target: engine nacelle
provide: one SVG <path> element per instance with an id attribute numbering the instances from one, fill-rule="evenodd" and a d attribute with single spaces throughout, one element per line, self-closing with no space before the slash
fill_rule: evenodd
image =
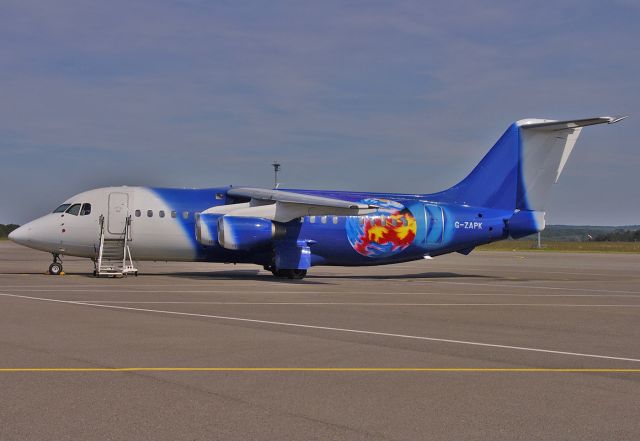
<path id="1" fill-rule="evenodd" d="M 218 233 L 218 242 L 222 247 L 232 250 L 247 250 L 268 244 L 271 240 L 282 238 L 287 233 L 283 225 L 264 218 L 244 217 L 226 215 L 219 218 L 217 227 Z"/>

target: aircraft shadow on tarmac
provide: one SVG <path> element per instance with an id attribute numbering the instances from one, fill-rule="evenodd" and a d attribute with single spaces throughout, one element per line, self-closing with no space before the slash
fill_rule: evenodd
<path id="1" fill-rule="evenodd" d="M 213 280 L 217 279 L 234 280 L 249 280 L 265 282 L 307 284 L 330 284 L 330 280 L 334 279 L 351 280 L 400 280 L 423 279 L 474 278 L 485 279 L 503 279 L 500 277 L 477 274 L 465 274 L 450 272 L 431 272 L 407 274 L 369 274 L 371 275 L 361 274 L 356 275 L 350 274 L 339 274 L 331 275 L 310 273 L 304 280 L 294 280 L 275 278 L 270 274 L 256 270 L 232 270 L 230 271 L 194 272 L 177 272 L 142 274 L 140 276 L 149 277 L 158 277 L 156 276 L 182 278 L 202 280 Z"/>
<path id="2" fill-rule="evenodd" d="M 432 272 L 401 274 L 318 274 L 310 273 L 304 280 L 292 280 L 273 277 L 271 274 L 257 270 L 227 270 L 206 272 L 199 271 L 185 272 L 158 272 L 148 273 L 141 271 L 140 278 L 169 277 L 196 280 L 247 280 L 278 283 L 290 283 L 311 285 L 315 284 L 326 285 L 331 284 L 330 280 L 400 280 L 455 279 L 480 279 L 505 280 L 502 277 L 478 274 L 466 274 L 451 272 Z M 70 276 L 81 277 L 89 279 L 96 278 L 90 272 L 66 272 Z M 0 274 L 13 275 L 43 275 L 42 272 L 9 272 Z M 127 276 L 131 278 L 135 276 Z"/>
<path id="3" fill-rule="evenodd" d="M 493 279 L 501 279 L 501 277 L 492 276 L 477 274 L 464 274 L 449 272 L 426 272 L 424 273 L 411 274 L 375 275 L 316 275 L 312 274 L 306 277 L 308 278 L 345 279 L 360 279 L 365 280 L 369 279 L 378 280 L 394 280 L 417 279 L 428 279 L 451 278 L 470 278 Z"/>

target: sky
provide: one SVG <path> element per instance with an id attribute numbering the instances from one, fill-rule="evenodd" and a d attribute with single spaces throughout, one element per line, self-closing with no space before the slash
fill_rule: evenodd
<path id="1" fill-rule="evenodd" d="M 109 185 L 208 187 L 231 184 L 270 187 L 273 181 L 272 161 L 280 161 L 282 187 L 423 193 L 440 191 L 464 178 L 512 122 L 527 117 L 563 119 L 608 115 L 632 115 L 620 124 L 585 128 L 547 207 L 547 224 L 640 225 L 640 152 L 637 141 L 640 124 L 640 3 L 631 0 L 529 2 L 507 1 L 332 1 L 78 0 L 2 0 L 0 10 L 0 223 L 22 223 L 48 212 L 74 193 Z"/>

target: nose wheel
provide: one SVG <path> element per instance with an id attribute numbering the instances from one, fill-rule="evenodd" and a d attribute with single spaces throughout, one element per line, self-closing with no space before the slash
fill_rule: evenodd
<path id="1" fill-rule="evenodd" d="M 62 263 L 58 254 L 54 253 L 53 254 L 53 262 L 49 267 L 48 271 L 50 275 L 59 275 L 63 270 L 63 268 Z"/>

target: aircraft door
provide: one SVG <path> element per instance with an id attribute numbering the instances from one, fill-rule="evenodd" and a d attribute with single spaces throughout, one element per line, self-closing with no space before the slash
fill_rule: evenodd
<path id="1" fill-rule="evenodd" d="M 438 245 L 442 243 L 444 231 L 444 213 L 441 206 L 430 204 L 425 204 L 426 228 L 426 241 L 428 246 Z"/>
<path id="2" fill-rule="evenodd" d="M 127 193 L 113 192 L 109 194 L 108 216 L 107 223 L 107 229 L 108 233 L 121 235 L 124 231 L 125 227 L 126 218 L 128 214 L 128 208 L 129 196 Z"/>

